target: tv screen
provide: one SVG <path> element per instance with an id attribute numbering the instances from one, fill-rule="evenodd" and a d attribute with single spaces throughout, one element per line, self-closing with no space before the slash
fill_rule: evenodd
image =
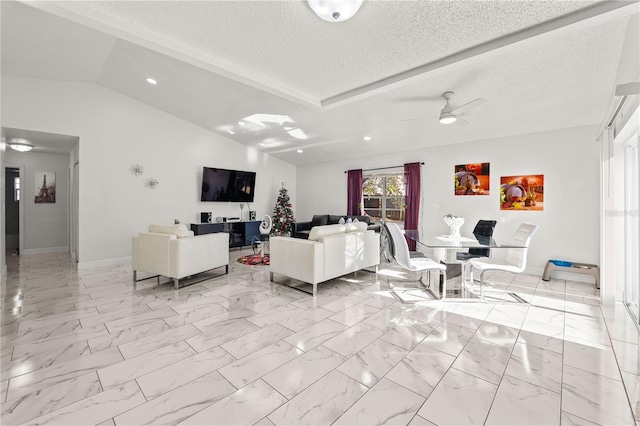
<path id="1" fill-rule="evenodd" d="M 254 202 L 255 172 L 222 169 L 217 168 L 203 167 L 201 201 L 217 201 L 240 202 Z"/>

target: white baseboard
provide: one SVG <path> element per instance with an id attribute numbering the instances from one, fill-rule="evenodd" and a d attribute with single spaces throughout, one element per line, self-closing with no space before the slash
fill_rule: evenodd
<path id="1" fill-rule="evenodd" d="M 66 246 L 61 246 L 59 247 L 40 248 L 36 249 L 24 249 L 21 255 L 27 255 L 44 254 L 49 253 L 64 252 L 68 252 L 70 247 Z"/>
<path id="2" fill-rule="evenodd" d="M 78 262 L 78 270 L 90 269 L 104 267 L 120 265 L 131 265 L 132 260 L 131 256 L 127 257 L 117 258 L 98 260 L 94 261 L 82 261 Z"/>

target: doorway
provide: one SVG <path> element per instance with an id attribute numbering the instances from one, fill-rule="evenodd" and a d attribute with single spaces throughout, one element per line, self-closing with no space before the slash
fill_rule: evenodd
<path id="1" fill-rule="evenodd" d="M 21 202 L 23 185 L 21 179 L 21 170 L 17 167 L 5 167 L 5 233 L 4 237 L 6 246 L 7 256 L 15 256 L 21 254 L 21 230 L 22 226 L 21 215 Z"/>

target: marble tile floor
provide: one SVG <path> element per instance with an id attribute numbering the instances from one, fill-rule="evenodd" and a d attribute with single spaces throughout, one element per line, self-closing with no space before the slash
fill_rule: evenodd
<path id="1" fill-rule="evenodd" d="M 640 362 L 638 330 L 622 306 L 600 307 L 597 292 L 590 284 L 562 280 L 542 281 L 537 276 L 496 273 L 488 278 L 487 302 L 455 300 L 402 304 L 392 297 L 385 277 L 402 280 L 402 271 L 384 263 L 378 273 L 359 272 L 319 285 L 317 298 L 269 282 L 268 266 L 247 266 L 235 262 L 245 252 L 232 250 L 229 275 L 213 270 L 202 281 L 175 291 L 170 279 L 141 281 L 134 286 L 129 265 L 78 271 L 66 253 L 7 257 L 8 275 L 1 289 L 0 322 L 1 425 L 255 425 L 472 425 L 640 425 Z"/>

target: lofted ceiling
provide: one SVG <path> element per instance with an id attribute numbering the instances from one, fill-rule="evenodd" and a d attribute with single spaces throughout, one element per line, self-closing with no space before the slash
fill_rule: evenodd
<path id="1" fill-rule="evenodd" d="M 639 12 L 638 1 L 366 1 L 353 19 L 339 23 L 327 23 L 316 16 L 305 1 L 261 1 L 145 1 L 1 2 L 2 75 L 94 83 L 119 92 L 236 141 L 297 165 L 426 147 L 601 123 L 613 97 L 622 47 L 630 16 Z M 481 97 L 487 102 L 462 115 L 469 123 L 468 127 L 438 123 L 444 91 L 453 91 L 452 105 L 457 106 Z M 154 87 L 144 81 L 151 76 L 159 82 Z"/>

